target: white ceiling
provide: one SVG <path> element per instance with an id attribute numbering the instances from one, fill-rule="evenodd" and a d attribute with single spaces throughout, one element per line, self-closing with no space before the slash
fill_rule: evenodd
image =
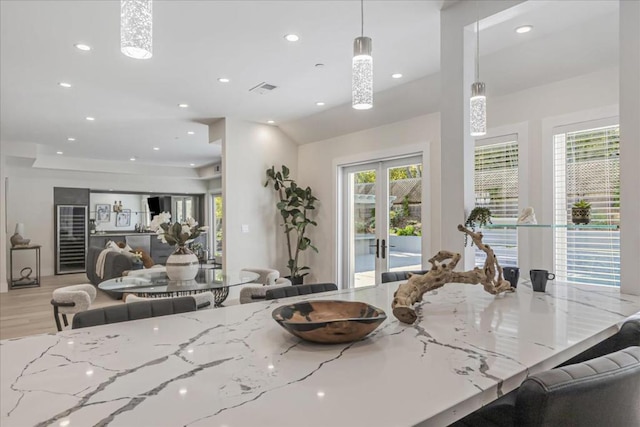
<path id="1" fill-rule="evenodd" d="M 119 50 L 119 1 L 1 1 L 0 84 L 0 141 L 39 143 L 45 155 L 64 150 L 64 156 L 123 161 L 135 156 L 138 162 L 181 166 L 209 164 L 218 160 L 221 147 L 209 143 L 206 122 L 227 116 L 262 122 L 272 119 L 300 144 L 437 110 L 439 95 L 439 1 L 365 1 L 365 34 L 373 38 L 375 107 L 367 111 L 350 110 L 350 68 L 353 38 L 360 34 L 359 1 L 154 1 L 154 58 L 142 61 L 125 57 Z M 608 66 L 617 61 L 617 1 L 531 1 L 482 23 L 481 44 L 483 72 L 491 93 L 499 94 Z M 264 81 L 279 87 L 267 96 L 250 93 L 248 89 Z M 517 36 L 512 29 L 523 22 L 534 25 L 534 32 Z M 92 52 L 80 52 L 72 46 L 79 41 L 93 46 Z M 293 44 L 282 39 L 286 33 L 297 33 L 302 40 Z M 64 80 L 74 86 L 66 90 L 56 84 Z M 396 81 L 389 75 L 400 71 L 405 77 Z M 232 79 L 228 84 L 217 83 L 218 76 Z M 96 122 L 85 121 L 84 116 L 96 116 Z M 188 109 L 177 108 L 179 103 L 190 104 Z M 325 101 L 325 107 L 316 106 L 315 101 Z"/>

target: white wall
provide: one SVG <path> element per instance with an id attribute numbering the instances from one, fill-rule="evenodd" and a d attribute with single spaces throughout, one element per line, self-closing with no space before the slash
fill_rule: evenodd
<path id="1" fill-rule="evenodd" d="M 0 142 L 0 292 L 6 292 L 8 289 L 7 274 L 7 249 L 9 245 L 7 231 L 6 213 L 7 207 L 5 201 L 5 192 L 6 164 L 6 158 L 4 144 Z"/>
<path id="2" fill-rule="evenodd" d="M 640 256 L 640 189 L 638 185 L 640 181 L 638 169 L 640 161 L 640 2 L 622 1 L 620 5 L 620 120 L 621 206 L 621 266 L 622 292 L 640 295 L 640 284 L 637 273 Z"/>
<path id="3" fill-rule="evenodd" d="M 432 161 L 424 166 L 424 173 L 429 174 L 431 198 L 424 207 L 437 205 L 440 197 L 440 138 L 439 115 L 437 113 L 349 134 L 339 137 L 300 146 L 299 150 L 298 173 L 300 184 L 310 186 L 320 201 L 316 220 L 319 226 L 310 228 L 309 236 L 319 251 L 318 255 L 309 251 L 306 264 L 312 268 L 308 282 L 335 282 L 341 285 L 337 275 L 337 232 L 338 226 L 336 214 L 338 193 L 336 176 L 338 172 L 338 166 L 361 161 L 373 160 L 377 157 L 388 157 L 405 154 L 407 149 L 411 152 L 421 151 Z M 439 236 L 428 232 L 423 239 L 423 248 L 428 248 L 424 253 L 429 253 L 429 247 L 436 248 L 440 245 Z M 428 230 L 434 230 L 435 225 L 440 223 L 439 211 L 435 209 L 427 215 L 422 214 L 424 219 L 432 216 Z"/>
<path id="4" fill-rule="evenodd" d="M 54 275 L 54 216 L 53 187 L 68 187 L 102 189 L 115 188 L 113 190 L 145 192 L 154 189 L 168 193 L 206 193 L 206 186 L 203 180 L 183 179 L 172 177 L 138 176 L 112 174 L 65 171 L 31 168 L 31 160 L 7 156 L 8 193 L 7 214 L 7 222 L 10 229 L 18 222 L 25 223 L 25 238 L 30 238 L 33 243 L 42 245 L 42 275 Z"/>
<path id="5" fill-rule="evenodd" d="M 273 190 L 262 187 L 266 179 L 265 171 L 273 165 L 278 168 L 283 164 L 288 165 L 295 179 L 297 160 L 297 145 L 277 127 L 230 118 L 225 120 L 225 136 L 223 144 L 223 188 L 224 204 L 223 225 L 224 229 L 223 248 L 223 256 L 224 268 L 228 271 L 237 271 L 245 267 L 266 267 L 277 268 L 283 276 L 288 274 L 286 267 L 287 259 L 282 230 L 279 226 L 276 207 L 276 195 Z M 248 232 L 242 232 L 242 225 L 248 226 Z"/>
<path id="6" fill-rule="evenodd" d="M 430 178 L 431 230 L 438 230 L 443 226 L 442 215 L 447 215 L 455 225 L 464 221 L 463 213 L 444 210 L 440 206 L 441 194 L 449 190 L 449 183 L 441 177 L 441 169 L 460 169 L 459 163 L 452 163 L 441 156 L 439 114 L 431 114 L 404 121 L 301 146 L 299 150 L 298 175 L 301 182 L 312 187 L 321 203 L 317 219 L 319 226 L 310 235 L 320 252 L 311 256 L 309 263 L 313 271 L 312 279 L 319 281 L 337 281 L 336 253 L 337 249 L 336 186 L 336 164 L 349 158 L 366 157 L 371 153 L 391 152 L 415 144 L 429 144 L 430 165 L 424 169 Z M 611 68 L 488 100 L 488 120 L 490 137 L 519 132 L 519 141 L 527 141 L 520 160 L 528 175 L 521 178 L 522 193 L 526 195 L 521 201 L 522 206 L 534 206 L 540 222 L 550 219 L 551 209 L 547 207 L 551 197 L 551 182 L 545 188 L 541 183 L 550 176 L 543 168 L 543 146 L 552 144 L 549 138 L 543 139 L 543 125 L 550 122 L 567 124 L 592 118 L 594 114 L 604 116 L 615 114 L 618 97 L 618 68 Z M 530 263 L 540 268 L 552 268 L 551 243 L 540 235 L 525 236 L 523 241 L 532 246 L 525 251 Z M 423 248 L 430 248 L 430 252 L 422 255 L 427 259 L 440 249 L 452 250 L 454 245 L 463 242 L 457 229 L 450 239 L 455 239 L 454 244 L 435 233 L 424 236 Z M 639 171 L 635 170 L 635 182 L 639 181 Z"/>

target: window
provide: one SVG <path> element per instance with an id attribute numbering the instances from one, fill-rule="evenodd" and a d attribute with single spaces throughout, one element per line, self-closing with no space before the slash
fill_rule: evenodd
<path id="1" fill-rule="evenodd" d="M 223 210 L 223 199 L 221 194 L 211 194 L 210 197 L 211 214 L 210 221 L 211 226 L 209 231 L 210 235 L 210 239 L 209 244 L 212 249 L 212 256 L 222 256 L 222 239 L 223 230 L 222 226 Z"/>
<path id="2" fill-rule="evenodd" d="M 620 285 L 620 240 L 619 221 L 620 191 L 619 156 L 619 125 L 554 134 L 554 213 L 555 233 L 554 233 L 556 272 L 558 279 L 572 283 L 593 284 Z M 580 200 L 585 200 L 591 204 L 591 219 L 589 224 L 585 226 L 572 225 L 571 206 Z"/>
<path id="3" fill-rule="evenodd" d="M 506 142 L 490 143 L 477 141 L 475 151 L 475 206 L 490 208 L 493 223 L 498 224 L 514 225 L 518 217 L 518 193 L 519 189 L 518 178 L 518 141 L 511 140 Z M 483 241 L 491 246 L 502 266 L 517 266 L 518 261 L 517 240 L 517 231 L 515 227 L 504 227 L 506 228 L 486 229 L 482 230 L 484 237 Z M 484 265 L 486 254 L 476 248 L 475 253 L 475 265 L 480 266 Z"/>

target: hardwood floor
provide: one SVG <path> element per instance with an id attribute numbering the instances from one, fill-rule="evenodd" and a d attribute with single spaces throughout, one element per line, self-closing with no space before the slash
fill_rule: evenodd
<path id="1" fill-rule="evenodd" d="M 50 303 L 53 290 L 60 287 L 76 284 L 90 283 L 85 274 L 67 275 L 42 277 L 42 283 L 40 287 L 10 290 L 6 293 L 0 293 L 0 339 L 5 339 L 37 334 L 57 332 L 53 315 L 53 309 Z M 97 296 L 91 308 L 102 307 L 117 304 L 122 304 L 122 300 L 116 300 L 97 289 Z M 68 316 L 70 325 L 73 316 Z"/>

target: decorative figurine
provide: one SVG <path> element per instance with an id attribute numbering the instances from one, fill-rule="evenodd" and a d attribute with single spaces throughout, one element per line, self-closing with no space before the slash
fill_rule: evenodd
<path id="1" fill-rule="evenodd" d="M 11 236 L 10 240 L 12 247 L 24 247 L 29 246 L 30 239 L 26 239 L 21 236 L 24 234 L 24 224 L 20 223 L 16 223 L 15 233 Z"/>
<path id="2" fill-rule="evenodd" d="M 527 207 L 523 209 L 521 214 L 517 221 L 517 224 L 537 224 L 537 222 L 535 214 L 533 207 Z"/>

